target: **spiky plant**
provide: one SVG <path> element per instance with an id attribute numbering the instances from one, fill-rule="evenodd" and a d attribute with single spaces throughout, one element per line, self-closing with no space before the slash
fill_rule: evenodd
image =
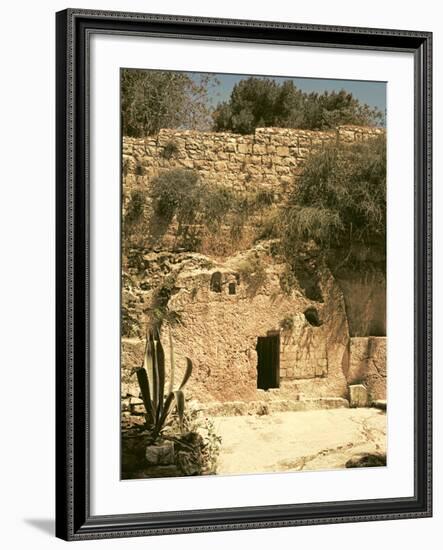
<path id="1" fill-rule="evenodd" d="M 169 343 L 170 365 L 169 380 L 167 392 L 165 393 L 166 374 L 164 349 L 161 343 L 158 329 L 148 331 L 146 340 L 143 366 L 136 371 L 144 405 L 146 411 L 145 415 L 147 427 L 152 430 L 152 441 L 155 442 L 160 435 L 164 427 L 175 402 L 181 429 L 183 429 L 183 420 L 185 401 L 183 389 L 192 374 L 192 361 L 186 357 L 186 369 L 181 383 L 177 390 L 174 390 L 175 364 L 173 344 L 171 332 L 169 330 Z"/>

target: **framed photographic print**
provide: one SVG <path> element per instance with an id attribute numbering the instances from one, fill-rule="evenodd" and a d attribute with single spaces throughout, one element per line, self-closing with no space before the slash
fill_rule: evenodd
<path id="1" fill-rule="evenodd" d="M 56 533 L 67 540 L 428 517 L 431 513 L 431 32 L 352 28 L 69 9 L 57 14 L 57 456 Z"/>

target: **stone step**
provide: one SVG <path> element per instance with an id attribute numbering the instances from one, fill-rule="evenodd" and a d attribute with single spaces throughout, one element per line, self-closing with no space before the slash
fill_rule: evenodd
<path id="1" fill-rule="evenodd" d="M 266 415 L 274 412 L 303 411 L 324 409 L 349 408 L 349 402 L 347 399 L 335 397 L 321 397 L 319 398 L 307 398 L 300 400 L 278 399 L 270 401 L 263 401 L 259 400 L 247 402 L 240 401 L 218 402 L 199 404 L 196 408 L 201 409 L 206 414 L 212 416 L 232 416 L 255 415 Z"/>

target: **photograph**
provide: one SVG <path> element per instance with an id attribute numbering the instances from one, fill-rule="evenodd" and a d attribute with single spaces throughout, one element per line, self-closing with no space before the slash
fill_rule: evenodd
<path id="1" fill-rule="evenodd" d="M 189 72 L 122 67 L 120 71 L 121 200 L 120 241 L 120 391 L 120 468 L 122 480 L 193 476 L 283 473 L 387 466 L 387 382 L 388 378 L 386 316 L 386 155 L 387 119 L 386 82 L 268 75 Z"/>

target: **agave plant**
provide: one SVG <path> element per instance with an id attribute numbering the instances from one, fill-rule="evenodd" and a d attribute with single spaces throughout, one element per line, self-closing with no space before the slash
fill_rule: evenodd
<path id="1" fill-rule="evenodd" d="M 175 363 L 172 336 L 169 329 L 169 343 L 170 367 L 168 388 L 165 393 L 166 372 L 165 365 L 165 356 L 158 329 L 148 331 L 144 355 L 143 366 L 137 369 L 137 377 L 146 413 L 146 424 L 152 431 L 152 438 L 154 442 L 161 434 L 175 401 L 181 429 L 183 429 L 183 423 L 185 400 L 183 389 L 192 374 L 192 361 L 186 357 L 186 369 L 181 383 L 178 389 L 174 390 Z"/>

